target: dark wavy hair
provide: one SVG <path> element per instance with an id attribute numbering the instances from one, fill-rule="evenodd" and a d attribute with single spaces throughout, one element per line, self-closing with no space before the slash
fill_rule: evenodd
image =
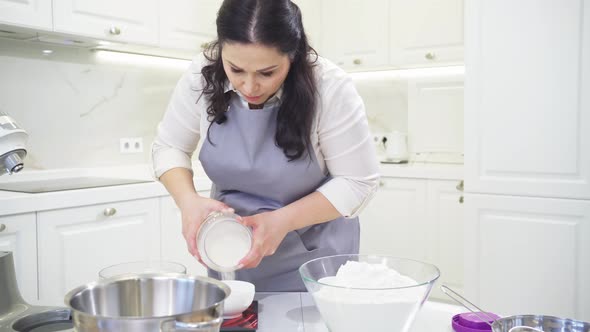
<path id="1" fill-rule="evenodd" d="M 224 0 L 219 10 L 216 22 L 217 26 L 217 39 L 208 45 L 204 53 L 209 64 L 204 66 L 201 71 L 204 81 L 204 88 L 202 92 L 209 102 L 207 112 L 210 123 L 209 128 L 215 123 L 221 124 L 227 120 L 225 112 L 228 108 L 231 95 L 223 91 L 228 78 L 224 70 L 221 57 L 224 43 L 257 43 L 271 47 L 275 47 L 282 53 L 288 55 L 291 62 L 290 69 L 283 84 L 283 92 L 277 116 L 277 128 L 275 136 L 276 145 L 281 148 L 289 161 L 298 159 L 305 155 L 310 145 L 311 126 L 316 107 L 316 96 L 317 90 L 313 70 L 318 54 L 309 44 L 302 23 L 302 17 L 299 7 L 289 0 Z M 208 131 L 207 136 L 211 143 Z"/>

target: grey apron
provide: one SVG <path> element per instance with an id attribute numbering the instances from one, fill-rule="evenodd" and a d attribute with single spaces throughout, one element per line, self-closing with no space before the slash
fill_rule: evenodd
<path id="1" fill-rule="evenodd" d="M 213 123 L 209 130 L 210 141 L 202 134 L 204 142 L 199 155 L 199 159 L 206 173 L 213 183 L 211 197 L 222 202 L 235 209 L 237 215 L 248 216 L 278 209 L 295 201 L 313 192 L 331 177 L 323 175 L 313 151 L 298 160 L 288 161 L 282 150 L 275 143 L 276 121 L 279 105 L 257 110 L 251 110 L 242 106 L 239 96 L 232 92 L 229 109 L 226 113 L 227 121 L 221 124 Z M 265 257 L 256 268 L 236 271 L 236 279 L 254 282 L 257 292 L 306 291 L 297 269 L 305 262 L 315 258 L 337 254 L 358 253 L 359 245 L 359 224 L 357 218 L 348 219 L 340 218 L 328 222 L 289 232 L 273 255 Z M 219 279 L 219 274 L 209 269 L 209 275 Z"/>

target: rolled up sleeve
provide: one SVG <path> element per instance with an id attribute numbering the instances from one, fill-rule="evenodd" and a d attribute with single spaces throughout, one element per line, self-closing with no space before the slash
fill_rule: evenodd
<path id="1" fill-rule="evenodd" d="M 334 76 L 323 89 L 321 98 L 322 112 L 318 121 L 318 135 L 319 145 L 325 161 L 327 170 L 333 178 L 317 189 L 321 192 L 344 217 L 351 218 L 358 216 L 377 190 L 380 177 L 378 163 L 375 150 L 370 132 L 363 102 L 349 76 L 339 70 L 335 70 L 325 74 Z"/>
<path id="2" fill-rule="evenodd" d="M 200 99 L 202 87 L 200 70 L 201 71 L 202 60 L 198 58 L 194 60 L 178 82 L 175 88 L 162 120 L 158 125 L 156 137 L 152 145 L 151 153 L 154 177 L 157 179 L 167 171 L 174 168 L 188 168 L 192 173 L 192 165 L 191 158 L 200 140 L 200 131 L 201 113 L 204 106 L 204 97 Z"/>

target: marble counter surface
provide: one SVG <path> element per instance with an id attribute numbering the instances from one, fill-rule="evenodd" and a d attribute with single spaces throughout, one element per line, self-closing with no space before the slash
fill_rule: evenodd
<path id="1" fill-rule="evenodd" d="M 312 298 L 309 293 L 257 293 L 255 299 L 259 301 L 259 325 L 258 332 L 328 332 L 328 330 L 315 306 Z M 453 332 L 451 325 L 451 320 L 454 315 L 464 311 L 461 307 L 439 302 L 427 301 L 418 314 L 410 332 Z"/>

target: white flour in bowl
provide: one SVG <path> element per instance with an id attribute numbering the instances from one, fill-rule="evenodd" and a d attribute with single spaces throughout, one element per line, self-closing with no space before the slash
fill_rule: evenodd
<path id="1" fill-rule="evenodd" d="M 418 310 L 427 290 L 426 286 L 403 288 L 398 287 L 416 286 L 416 281 L 403 275 L 383 264 L 372 264 L 364 262 L 349 261 L 337 270 L 336 276 L 323 278 L 318 281 L 329 286 L 322 286 L 318 291 L 313 293 L 314 299 L 324 321 L 332 332 L 383 331 L 403 332 L 408 330 Z"/>

